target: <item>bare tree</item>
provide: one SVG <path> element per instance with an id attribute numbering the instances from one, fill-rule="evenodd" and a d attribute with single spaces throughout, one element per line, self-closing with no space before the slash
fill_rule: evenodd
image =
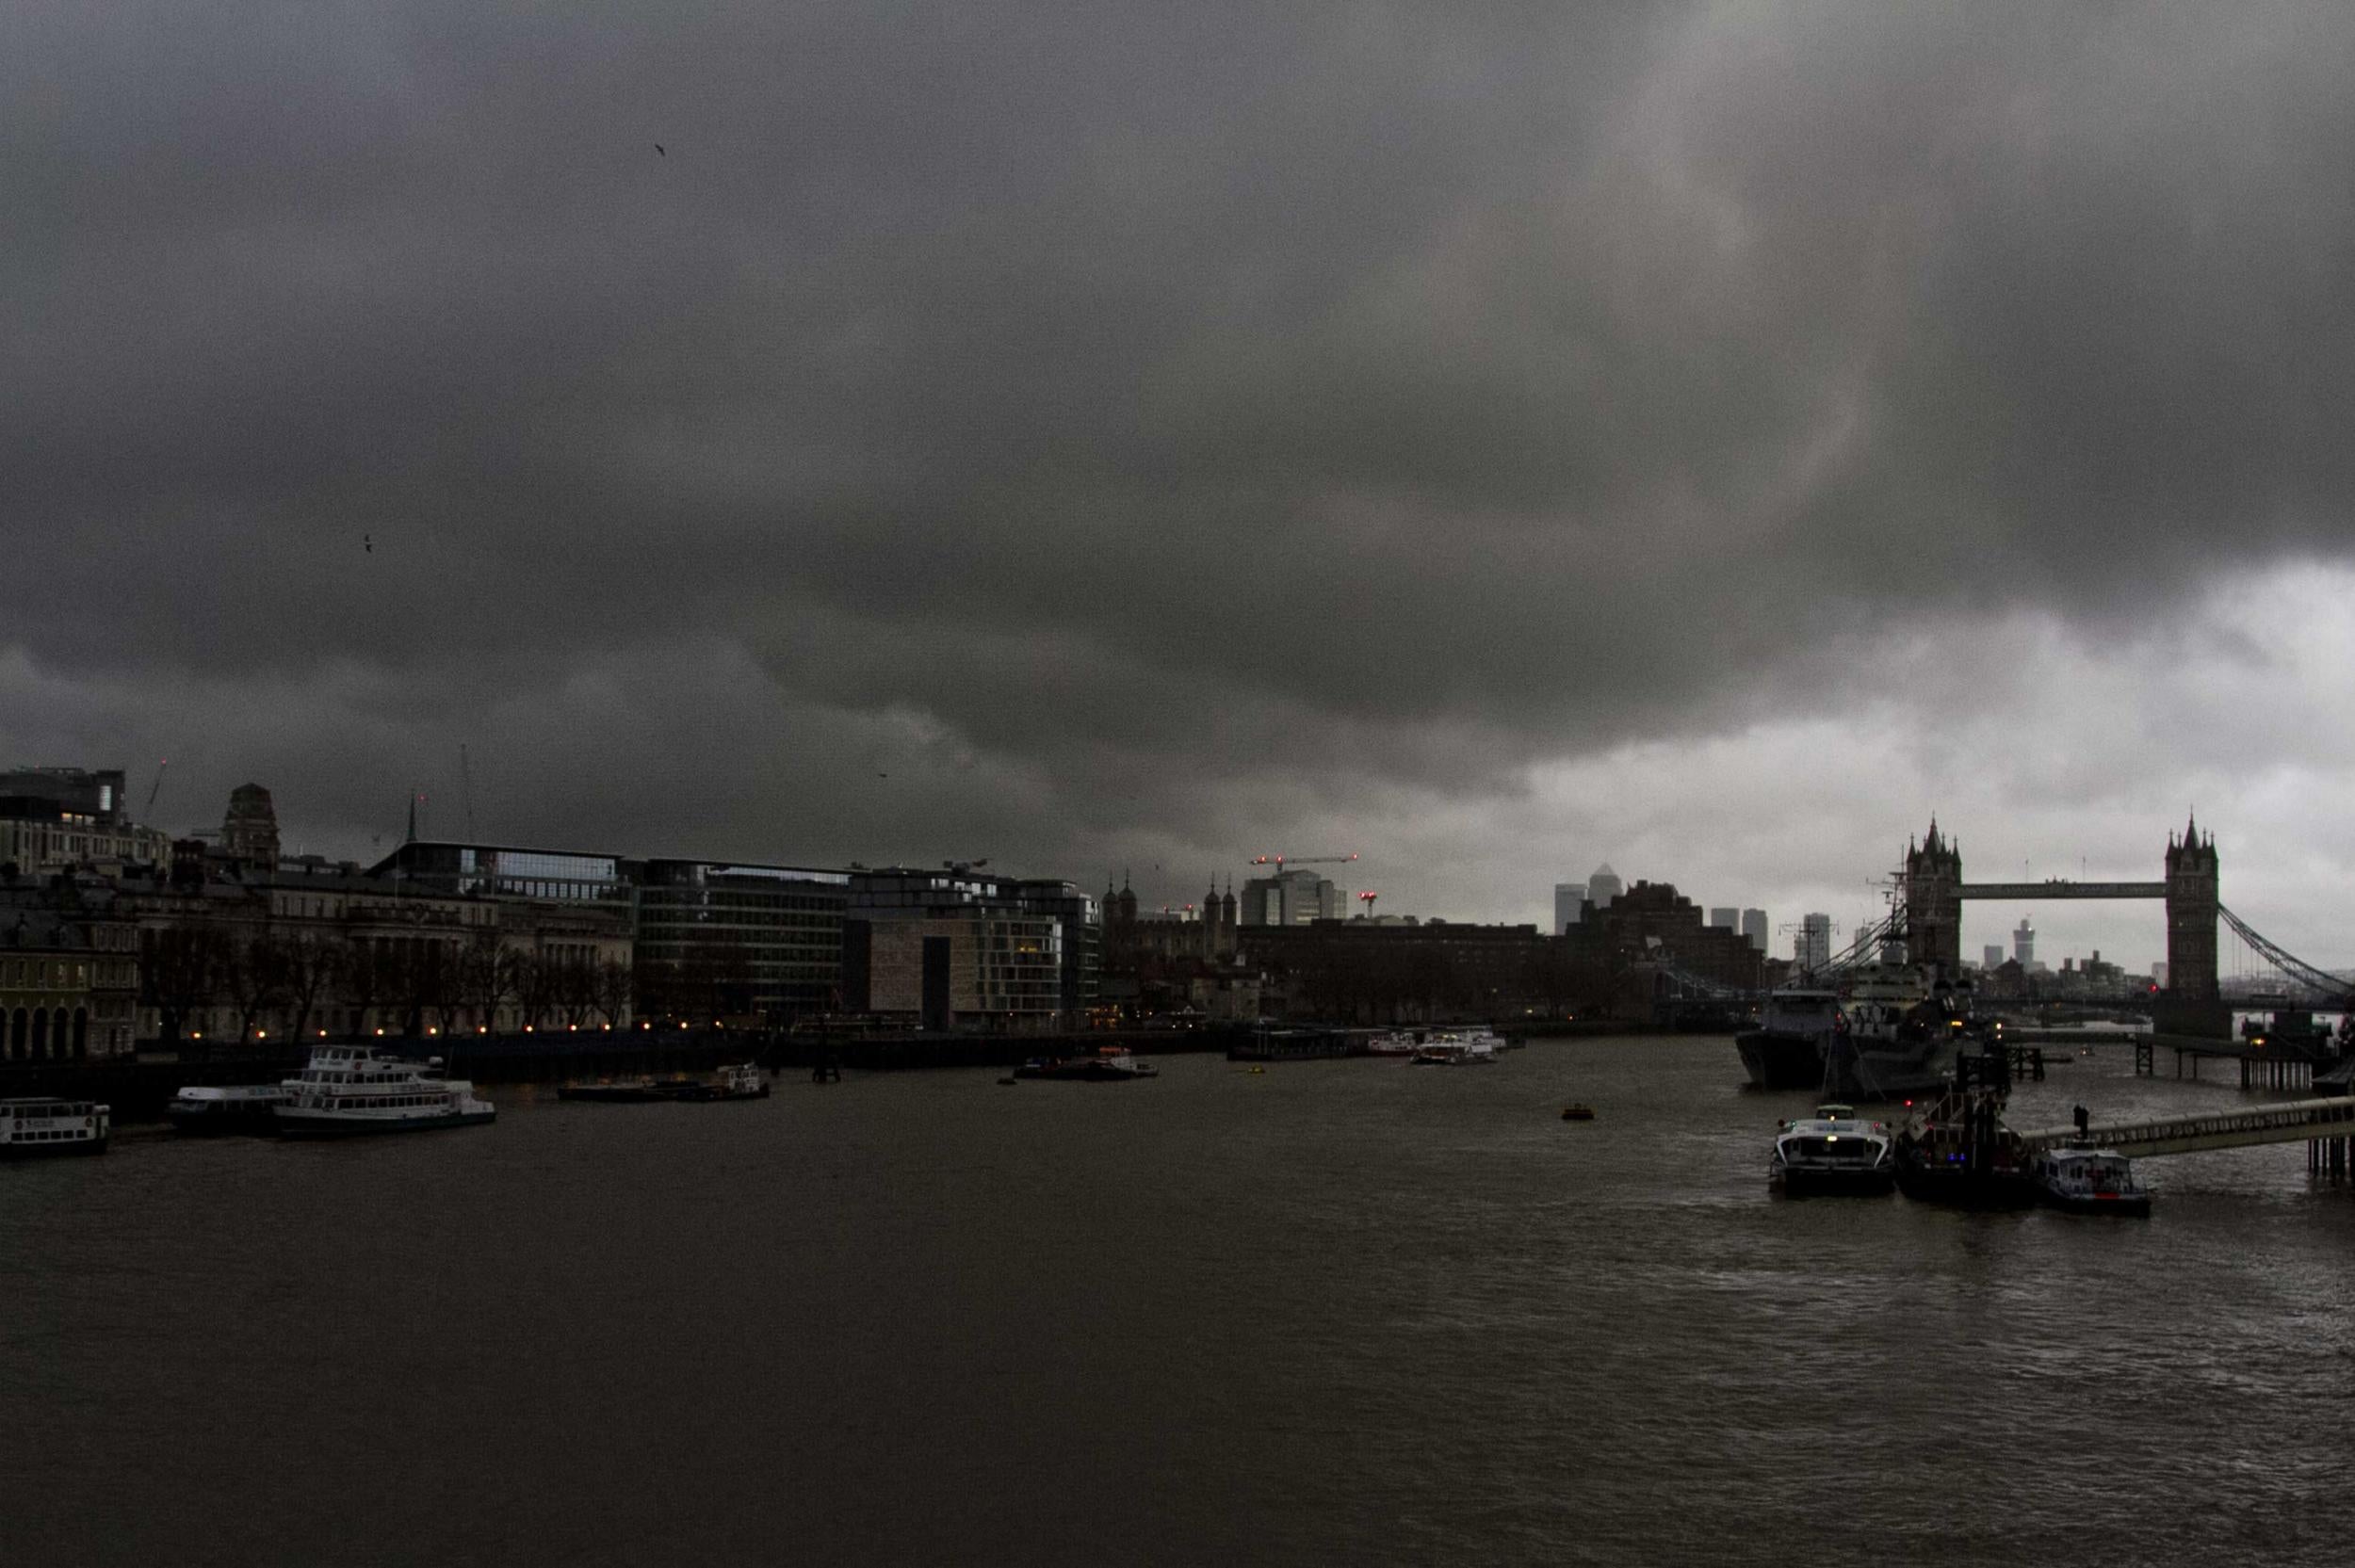
<path id="1" fill-rule="evenodd" d="M 201 1017 L 219 994 L 224 944 L 218 929 L 208 926 L 173 926 L 154 932 L 153 942 L 142 946 L 140 985 L 144 999 L 157 1010 L 159 1032 L 164 1040 L 177 1042 L 193 1015 Z"/>
<path id="2" fill-rule="evenodd" d="M 558 963 L 553 992 L 555 1000 L 568 1025 L 576 1027 L 589 1021 L 595 1008 L 597 995 L 597 978 L 595 969 L 586 959 L 562 960 Z"/>
<path id="3" fill-rule="evenodd" d="M 479 1026 L 495 1029 L 501 1003 L 516 990 L 518 963 L 515 956 L 506 946 L 498 931 L 488 927 L 477 929 L 466 944 L 461 958 L 463 991 Z"/>
<path id="4" fill-rule="evenodd" d="M 264 1014 L 277 1004 L 285 992 L 286 965 L 280 941 L 266 929 L 242 940 L 231 939 L 220 972 L 223 992 L 238 1016 L 238 1039 L 241 1043 L 252 1038 Z"/>
<path id="5" fill-rule="evenodd" d="M 280 944 L 285 994 L 296 1010 L 292 1028 L 297 1041 L 308 1034 L 313 1016 L 322 997 L 333 994 L 348 965 L 349 950 L 345 945 L 326 939 L 313 932 L 303 932 Z"/>
<path id="6" fill-rule="evenodd" d="M 599 965 L 595 972 L 595 1001 L 607 1023 L 616 1028 L 625 1024 L 633 995 L 634 978 L 629 965 L 618 960 L 609 959 Z"/>

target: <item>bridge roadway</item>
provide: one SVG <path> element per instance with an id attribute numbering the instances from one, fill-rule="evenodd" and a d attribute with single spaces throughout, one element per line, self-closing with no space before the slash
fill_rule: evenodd
<path id="1" fill-rule="evenodd" d="M 1965 900 L 2035 901 L 2052 899 L 2165 898 L 2168 885 L 2163 881 L 2127 881 L 2095 882 L 2055 879 L 2037 882 L 1984 882 L 1957 884 L 1956 895 Z"/>
<path id="2" fill-rule="evenodd" d="M 2134 1158 L 2274 1143 L 2355 1137 L 2355 1096 L 2282 1102 L 2254 1108 L 2162 1118 L 2139 1123 L 2092 1126 L 2081 1136 L 2073 1125 L 2021 1131 L 2016 1135 L 2031 1148 L 2053 1148 L 2077 1143 L 2112 1150 Z"/>

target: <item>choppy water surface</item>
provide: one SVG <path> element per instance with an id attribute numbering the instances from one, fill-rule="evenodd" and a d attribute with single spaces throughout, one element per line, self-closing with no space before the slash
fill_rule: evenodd
<path id="1" fill-rule="evenodd" d="M 999 1086 L 994 1071 L 870 1076 L 744 1105 L 592 1107 L 502 1091 L 495 1127 L 347 1145 L 125 1139 L 106 1158 L 0 1167 L 0 1561 L 392 1562 L 1484 1561 L 2283 1563 L 2340 1560 L 2347 1493 L 2345 1422 L 2355 1406 L 2355 1196 L 2307 1176 L 2301 1144 L 2147 1162 L 2158 1211 L 2149 1222 L 1945 1212 L 1898 1199 L 1773 1201 L 1762 1179 L 1772 1124 L 1807 1099 L 1744 1092 L 1726 1040 L 1544 1043 L 1469 1072 L 1370 1060 L 1268 1066 L 1170 1057 L 1154 1083 Z M 2228 1106 L 2238 1090 L 2135 1079 L 2125 1046 L 2071 1063 L 2014 1099 L 2019 1124 Z M 1568 1099 L 1598 1106 L 1592 1124 L 1558 1120 Z"/>

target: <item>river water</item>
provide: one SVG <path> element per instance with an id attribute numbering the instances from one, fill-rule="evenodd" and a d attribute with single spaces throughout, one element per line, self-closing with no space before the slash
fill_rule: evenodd
<path id="1" fill-rule="evenodd" d="M 1156 1082 L 999 1086 L 995 1071 L 861 1076 L 745 1104 L 587 1107 L 506 1091 L 495 1127 L 340 1145 L 124 1137 L 106 1157 L 0 1169 L 0 1561 L 18 1563 L 1275 1562 L 2283 1563 L 2344 1560 L 2347 1416 L 2355 1408 L 2355 1195 L 2307 1175 L 2302 1144 L 2150 1161 L 2151 1220 L 1953 1213 L 1902 1200 L 1770 1199 L 1762 1176 L 1773 1124 L 1807 1099 L 1746 1091 L 1726 1039 L 1538 1043 L 1475 1072 L 1374 1059 L 1243 1067 L 1205 1057 L 1166 1058 Z M 2136 1079 L 2122 1045 L 2072 1060 L 2014 1097 L 2015 1125 L 2221 1107 L 2252 1097 L 2224 1084 Z M 1559 1120 L 1569 1099 L 1598 1107 L 1590 1124 Z"/>

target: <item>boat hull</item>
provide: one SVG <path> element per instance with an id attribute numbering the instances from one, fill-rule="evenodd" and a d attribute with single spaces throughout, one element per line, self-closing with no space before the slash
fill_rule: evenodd
<path id="1" fill-rule="evenodd" d="M 323 1115 L 302 1110 L 282 1109 L 277 1116 L 276 1130 L 280 1137 L 299 1139 L 330 1139 L 428 1131 L 488 1123 L 495 1120 L 495 1110 L 412 1118 Z"/>
<path id="2" fill-rule="evenodd" d="M 1850 1101 L 1884 1101 L 1934 1095 L 1942 1090 L 1953 1068 L 1959 1043 L 1950 1039 L 1931 1038 L 1917 1043 L 1874 1043 L 1848 1036 L 1837 1036 L 1825 1057 L 1821 1081 L 1824 1094 Z"/>
<path id="3" fill-rule="evenodd" d="M 1752 1085 L 1762 1090 L 1816 1090 L 1824 1078 L 1824 1055 L 1820 1036 L 1761 1028 L 1742 1031 L 1735 1036 L 1736 1048 Z"/>
<path id="4" fill-rule="evenodd" d="M 1896 1173 L 1892 1167 L 1885 1165 L 1876 1168 L 1822 1170 L 1804 1167 L 1785 1169 L 1770 1174 L 1770 1185 L 1787 1196 L 1884 1196 L 1896 1188 Z"/>
<path id="5" fill-rule="evenodd" d="M 1909 1162 L 1901 1158 L 1895 1176 L 1895 1187 L 1910 1200 L 1976 1209 L 2018 1209 L 2035 1205 L 2038 1197 L 2038 1187 L 2028 1173 L 2006 1169 L 1970 1170 L 1958 1164 L 1943 1167 L 1929 1162 Z"/>
<path id="6" fill-rule="evenodd" d="M 2103 1215 L 2126 1218 L 2149 1218 L 2151 1211 L 2151 1201 L 2147 1191 L 2125 1195 L 2114 1194 L 2101 1195 L 2058 1193 L 2048 1188 L 2039 1188 L 2038 1200 L 2048 1207 L 2073 1214 Z"/>
<path id="7" fill-rule="evenodd" d="M 35 1143 L 19 1143 L 12 1141 L 0 1143 L 0 1159 L 28 1159 L 99 1155 L 106 1151 L 109 1136 L 102 1134 L 86 1140 L 63 1140 Z"/>
<path id="8" fill-rule="evenodd" d="M 167 1119 L 176 1133 L 186 1136 L 268 1135 L 275 1130 L 275 1118 L 270 1107 L 265 1106 L 257 1110 L 232 1111 L 185 1111 L 172 1107 L 167 1109 Z"/>

